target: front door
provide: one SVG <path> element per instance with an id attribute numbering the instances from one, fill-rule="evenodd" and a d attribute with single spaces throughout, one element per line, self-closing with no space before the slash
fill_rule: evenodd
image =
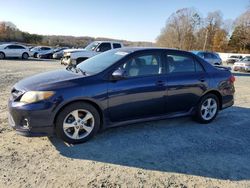
<path id="1" fill-rule="evenodd" d="M 125 73 L 125 78 L 121 80 L 111 82 L 108 84 L 109 106 L 109 116 L 112 122 L 116 122 L 159 115 L 165 113 L 166 97 L 166 84 L 163 79 L 161 59 L 159 54 L 146 53 L 146 54 L 136 55 L 121 65 L 118 69 L 122 69 Z"/>

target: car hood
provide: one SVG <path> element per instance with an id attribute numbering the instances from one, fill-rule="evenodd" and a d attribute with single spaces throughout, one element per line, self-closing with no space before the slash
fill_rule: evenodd
<path id="1" fill-rule="evenodd" d="M 63 53 L 71 53 L 81 51 L 87 51 L 84 49 L 67 49 L 63 51 L 65 52 Z"/>
<path id="2" fill-rule="evenodd" d="M 69 71 L 65 69 L 61 69 L 63 70 L 59 70 L 42 73 L 29 77 L 26 78 L 21 80 L 14 85 L 14 88 L 18 90 L 24 91 L 28 91 L 33 90 L 33 91 L 40 90 L 45 90 L 53 87 L 54 89 L 59 87 L 63 87 L 64 84 L 68 84 L 68 82 L 67 81 L 76 79 L 77 78 L 83 77 L 82 73 L 76 73 L 72 71 Z"/>

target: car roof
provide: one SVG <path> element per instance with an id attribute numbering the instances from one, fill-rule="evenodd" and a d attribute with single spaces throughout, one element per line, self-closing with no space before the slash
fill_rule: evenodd
<path id="1" fill-rule="evenodd" d="M 97 40 L 99 41 L 93 41 L 93 42 L 106 43 L 104 42 L 111 43 L 117 43 L 122 44 L 122 42 L 116 41 L 107 41 L 103 40 L 105 41 Z"/>
<path id="2" fill-rule="evenodd" d="M 166 51 L 179 52 L 190 53 L 190 52 L 182 50 L 171 48 L 154 47 L 153 47 L 125 47 L 121 48 L 114 49 L 117 51 L 132 53 L 132 52 L 147 51 L 153 50 L 154 51 L 164 51 L 168 50 Z"/>
<path id="3" fill-rule="evenodd" d="M 26 48 L 28 48 L 26 46 L 21 44 L 15 43 L 7 43 L 3 44 L 0 44 L 0 47 L 5 47 L 11 45 L 15 45 L 22 46 Z"/>

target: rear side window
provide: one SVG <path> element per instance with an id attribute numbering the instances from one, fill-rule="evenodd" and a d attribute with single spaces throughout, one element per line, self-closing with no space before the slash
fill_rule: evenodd
<path id="1" fill-rule="evenodd" d="M 117 43 L 113 43 L 113 47 L 114 49 L 117 48 L 121 48 L 121 44 Z"/>
<path id="2" fill-rule="evenodd" d="M 98 52 L 104 52 L 111 49 L 111 44 L 109 43 L 101 43 L 97 49 Z"/>
<path id="3" fill-rule="evenodd" d="M 174 55 L 168 54 L 167 57 L 168 72 L 171 74 L 172 73 L 188 73 L 197 72 L 201 72 L 203 71 L 203 67 L 197 62 L 196 62 L 194 58 L 190 56 L 182 55 L 172 54 Z"/>

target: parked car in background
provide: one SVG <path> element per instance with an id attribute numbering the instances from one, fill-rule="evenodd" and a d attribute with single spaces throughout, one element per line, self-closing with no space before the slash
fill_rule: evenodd
<path id="1" fill-rule="evenodd" d="M 214 67 L 206 61 L 189 52 L 170 49 L 150 48 L 122 48 L 108 51 L 88 59 L 75 67 L 70 66 L 65 69 L 39 74 L 22 80 L 15 84 L 11 91 L 11 96 L 8 104 L 10 125 L 19 133 L 23 135 L 34 136 L 52 134 L 56 132 L 58 136 L 68 143 L 80 143 L 88 140 L 96 134 L 100 129 L 132 123 L 191 115 L 200 123 L 208 123 L 214 120 L 220 110 L 224 109 L 233 105 L 234 101 L 234 77 L 228 69 L 223 67 Z"/>
<path id="2" fill-rule="evenodd" d="M 15 57 L 24 59 L 28 59 L 30 55 L 30 51 L 29 51 L 28 47 L 24 46 L 25 45 L 15 44 L 3 44 L 1 45 L 0 46 L 0 59 L 2 59 L 10 57 Z"/>
<path id="3" fill-rule="evenodd" d="M 64 53 L 63 57 L 61 61 L 61 64 L 68 65 L 76 65 L 84 61 L 89 58 L 94 56 L 98 54 L 112 49 L 121 48 L 123 47 L 123 44 L 119 42 L 111 41 L 97 41 L 90 43 L 86 48 L 82 49 L 73 49 L 65 50 Z"/>
<path id="4" fill-rule="evenodd" d="M 234 71 L 250 71 L 250 56 L 246 56 L 239 61 L 234 63 L 233 68 Z"/>
<path id="5" fill-rule="evenodd" d="M 204 59 L 208 62 L 213 65 L 222 65 L 222 60 L 219 55 L 220 54 L 218 54 L 214 52 L 198 51 L 192 51 L 192 53 L 193 53 Z"/>
<path id="6" fill-rule="evenodd" d="M 53 54 L 53 59 L 61 59 L 63 57 L 64 51 L 65 50 L 70 49 L 67 47 L 61 47 L 63 48 L 59 48 L 61 49 L 57 51 Z"/>
<path id="7" fill-rule="evenodd" d="M 38 46 L 36 47 L 35 47 L 30 50 L 31 54 L 33 57 L 37 58 L 38 53 L 43 53 L 51 51 L 53 48 L 45 46 Z"/>
<path id="8" fill-rule="evenodd" d="M 239 61 L 243 58 L 242 57 L 241 55 L 237 56 L 238 55 L 234 55 L 230 56 L 228 59 L 227 57 L 226 63 L 229 64 L 234 64 L 234 63 Z"/>
<path id="9" fill-rule="evenodd" d="M 41 52 L 37 54 L 37 58 L 50 59 L 52 59 L 54 54 L 54 53 L 61 52 L 66 49 L 69 49 L 65 47 L 63 48 L 59 48 L 53 49 L 43 52 Z"/>

